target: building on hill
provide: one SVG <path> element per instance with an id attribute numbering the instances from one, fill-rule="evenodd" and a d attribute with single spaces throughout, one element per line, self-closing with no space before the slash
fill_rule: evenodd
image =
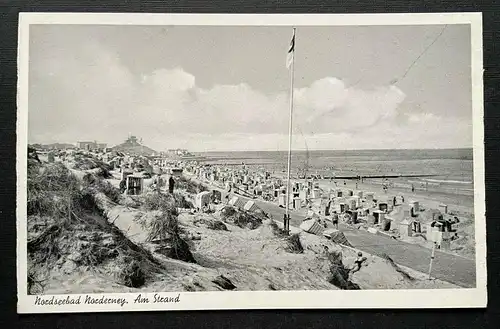
<path id="1" fill-rule="evenodd" d="M 167 152 L 168 155 L 180 156 L 189 155 L 189 152 L 185 149 L 171 149 L 167 150 Z"/>
<path id="2" fill-rule="evenodd" d="M 170 149 L 163 153 L 165 156 L 173 158 L 188 158 L 195 157 L 195 155 L 194 155 L 187 150 L 186 149 L 182 149 L 178 148 L 180 149 Z"/>
<path id="3" fill-rule="evenodd" d="M 32 147 L 36 149 L 43 150 L 61 150 L 74 149 L 75 147 L 75 145 L 67 143 L 57 143 L 47 144 L 43 144 L 35 143 L 37 144 L 32 144 Z"/>
<path id="4" fill-rule="evenodd" d="M 98 143 L 94 141 L 93 142 L 89 142 L 85 141 L 86 142 L 77 142 L 77 147 L 81 149 L 89 150 L 93 150 L 106 149 L 107 145 L 106 143 Z"/>
<path id="5" fill-rule="evenodd" d="M 138 138 L 137 137 L 132 135 L 132 136 L 129 137 L 125 142 L 125 143 L 134 144 L 139 144 Z"/>
<path id="6" fill-rule="evenodd" d="M 81 149 L 84 149 L 89 150 L 95 148 L 95 142 L 77 142 L 77 147 Z"/>
<path id="7" fill-rule="evenodd" d="M 133 155 L 151 156 L 157 153 L 157 152 L 150 148 L 140 143 L 138 138 L 135 136 L 129 136 L 124 142 L 120 144 L 113 147 L 112 150 L 118 152 Z"/>

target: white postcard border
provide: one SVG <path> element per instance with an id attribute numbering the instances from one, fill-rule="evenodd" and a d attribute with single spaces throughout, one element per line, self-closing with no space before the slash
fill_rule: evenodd
<path id="1" fill-rule="evenodd" d="M 482 20 L 482 13 L 382 14 L 308 14 L 304 15 L 288 14 L 128 14 L 88 13 L 21 13 L 19 18 L 17 144 L 17 255 L 18 313 L 67 313 L 90 312 L 182 310 L 251 309 L 316 309 L 335 308 L 339 309 L 420 308 L 470 308 L 485 307 L 487 303 L 486 238 L 484 159 Z M 55 298 L 80 298 L 82 304 L 46 306 L 35 305 L 36 296 L 27 295 L 27 219 L 26 198 L 28 112 L 29 26 L 35 24 L 80 24 L 103 25 L 156 25 L 283 26 L 376 25 L 422 25 L 445 24 L 471 24 L 472 75 L 473 147 L 476 254 L 476 288 L 468 289 L 376 290 L 345 291 L 339 290 L 317 291 L 244 291 L 218 292 L 165 292 L 160 294 L 173 297 L 179 296 L 180 302 L 164 304 L 160 303 L 138 304 L 133 302 L 139 293 L 78 294 L 54 295 Z M 124 298 L 129 302 L 122 306 L 115 304 L 84 304 L 86 296 L 94 298 Z M 153 299 L 154 293 L 141 293 L 142 297 Z M 53 295 L 43 295 L 45 300 Z"/>

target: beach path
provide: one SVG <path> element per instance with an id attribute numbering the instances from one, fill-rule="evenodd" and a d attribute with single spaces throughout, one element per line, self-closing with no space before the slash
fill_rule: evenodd
<path id="1" fill-rule="evenodd" d="M 424 273 L 428 272 L 431 253 L 430 249 L 396 240 L 384 235 L 377 234 L 373 234 L 363 230 L 359 230 L 346 225 L 340 224 L 339 228 L 345 235 L 354 248 L 379 256 L 386 254 L 392 258 L 396 263 Z M 435 257 L 432 270 L 432 277 L 464 287 L 471 288 L 476 286 L 475 261 L 459 256 L 447 253 L 436 251 Z M 254 199 L 257 205 L 265 212 L 272 216 L 274 220 L 282 221 L 285 209 L 281 208 L 274 204 Z M 291 225 L 298 227 L 303 220 L 304 216 L 297 212 L 291 211 L 290 213 Z M 246 200 L 248 199 L 239 195 L 238 196 Z"/>
<path id="2" fill-rule="evenodd" d="M 358 230 L 345 225 L 339 225 L 344 234 L 352 245 L 356 248 L 381 257 L 384 253 L 390 256 L 396 263 L 424 273 L 428 273 L 431 254 L 431 250 L 420 246 L 392 239 L 386 235 L 373 234 L 363 230 Z M 464 257 L 442 252 L 436 250 L 431 276 L 463 287 L 472 288 L 476 286 L 475 273 L 475 262 Z"/>

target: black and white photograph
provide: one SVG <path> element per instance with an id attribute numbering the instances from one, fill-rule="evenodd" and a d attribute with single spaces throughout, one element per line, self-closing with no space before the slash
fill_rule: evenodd
<path id="1" fill-rule="evenodd" d="M 20 14 L 18 109 L 18 311 L 22 313 L 197 309 L 314 308 L 424 308 L 477 307 L 486 306 L 486 266 L 483 133 L 481 14 L 293 15 Z"/>

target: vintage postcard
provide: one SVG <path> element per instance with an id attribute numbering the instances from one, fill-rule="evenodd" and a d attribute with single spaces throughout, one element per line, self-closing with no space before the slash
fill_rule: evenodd
<path id="1" fill-rule="evenodd" d="M 481 13 L 328 15 L 59 14 L 27 13 L 20 14 L 17 147 L 18 313 L 233 309 L 387 308 L 435 308 L 482 307 L 487 306 L 482 57 L 482 18 Z"/>

